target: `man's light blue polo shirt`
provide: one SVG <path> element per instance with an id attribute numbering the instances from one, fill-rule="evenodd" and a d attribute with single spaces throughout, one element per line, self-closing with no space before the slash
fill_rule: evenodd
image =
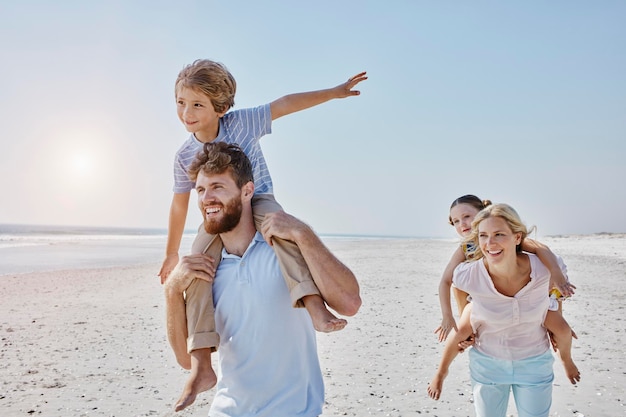
<path id="1" fill-rule="evenodd" d="M 273 250 L 257 232 L 254 238 L 242 257 L 229 254 L 224 250 L 213 287 L 216 327 L 220 337 L 218 369 L 218 382 L 215 396 L 209 415 L 213 417 L 234 416 L 266 417 L 293 416 L 313 417 L 321 414 L 324 398 L 324 387 L 317 354 L 316 337 L 309 315 L 305 309 L 292 308 L 289 294 Z"/>

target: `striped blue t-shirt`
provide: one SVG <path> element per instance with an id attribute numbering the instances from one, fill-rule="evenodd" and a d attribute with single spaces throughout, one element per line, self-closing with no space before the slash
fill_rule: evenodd
<path id="1" fill-rule="evenodd" d="M 271 116 L 270 105 L 266 104 L 258 107 L 238 110 L 228 112 L 220 119 L 219 132 L 215 142 L 220 141 L 240 146 L 251 162 L 253 170 L 255 189 L 255 194 L 273 193 L 273 186 L 271 178 L 259 141 L 262 136 L 271 133 Z M 198 153 L 203 149 L 203 144 L 192 133 L 176 153 L 174 165 L 174 193 L 184 193 L 189 192 L 195 187 L 195 183 L 189 178 L 188 169 Z"/>

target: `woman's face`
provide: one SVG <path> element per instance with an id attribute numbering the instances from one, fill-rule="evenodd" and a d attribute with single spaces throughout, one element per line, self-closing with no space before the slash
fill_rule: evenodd
<path id="1" fill-rule="evenodd" d="M 487 262 L 492 263 L 497 263 L 512 256 L 516 256 L 516 247 L 521 241 L 521 233 L 513 233 L 507 222 L 502 217 L 489 217 L 482 221 L 478 226 L 478 238 L 480 248 Z"/>
<path id="2" fill-rule="evenodd" d="M 450 211 L 450 216 L 452 223 L 455 228 L 456 232 L 462 237 L 466 237 L 470 233 L 471 229 L 471 224 L 479 210 L 473 206 L 469 204 L 461 203 L 453 207 Z"/>

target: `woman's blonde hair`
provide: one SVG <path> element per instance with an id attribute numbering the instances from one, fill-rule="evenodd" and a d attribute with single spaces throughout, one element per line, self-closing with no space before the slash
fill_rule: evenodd
<path id="1" fill-rule="evenodd" d="M 478 227 L 481 222 L 490 217 L 498 217 L 504 220 L 514 234 L 521 233 L 521 240 L 515 249 L 520 253 L 522 244 L 529 232 L 527 228 L 522 221 L 518 213 L 510 206 L 506 204 L 492 204 L 477 213 L 471 225 L 472 229 L 470 233 L 464 241 L 465 244 L 469 244 L 472 248 L 467 255 L 468 259 L 473 260 L 481 259 L 484 255 L 480 249 L 478 235 Z"/>

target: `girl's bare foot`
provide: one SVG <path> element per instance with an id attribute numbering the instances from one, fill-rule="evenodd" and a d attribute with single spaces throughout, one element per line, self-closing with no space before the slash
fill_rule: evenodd
<path id="1" fill-rule="evenodd" d="M 429 384 L 427 389 L 429 397 L 435 400 L 439 400 L 442 390 L 444 380 L 447 376 L 447 372 L 443 373 L 438 372 L 433 378 Z"/>
<path id="2" fill-rule="evenodd" d="M 217 378 L 211 363 L 211 349 L 199 349 L 191 352 L 191 373 L 186 383 L 182 394 L 176 403 L 175 407 L 175 411 L 180 411 L 192 404 L 195 400 L 197 395 L 212 388 L 217 383 Z"/>
<path id="3" fill-rule="evenodd" d="M 347 321 L 336 317 L 328 310 L 321 296 L 317 295 L 304 296 L 302 300 L 311 318 L 316 331 L 327 333 L 342 330 L 347 325 Z"/>

